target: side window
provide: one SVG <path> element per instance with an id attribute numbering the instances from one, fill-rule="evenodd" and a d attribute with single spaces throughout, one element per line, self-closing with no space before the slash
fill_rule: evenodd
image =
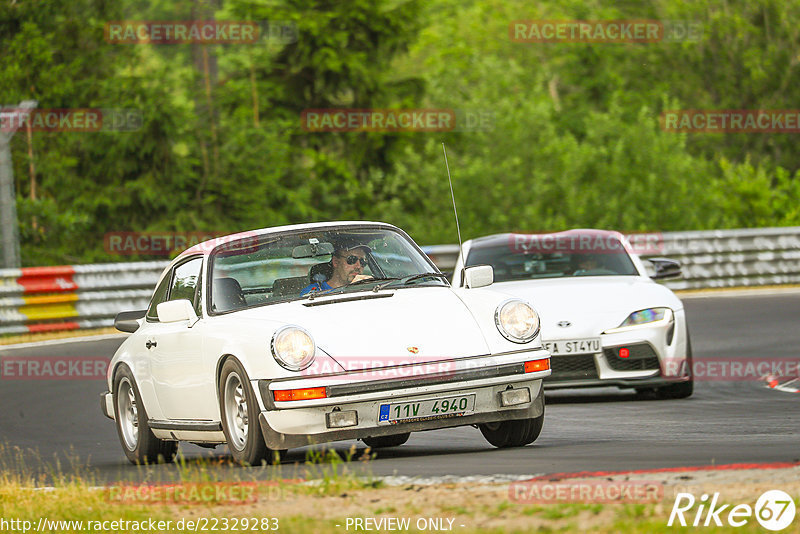
<path id="1" fill-rule="evenodd" d="M 196 296 L 196 289 L 199 283 L 202 258 L 195 258 L 176 267 L 164 278 L 156 289 L 146 316 L 149 321 L 158 321 L 157 310 L 158 304 L 170 300 L 188 299 L 192 302 L 198 315 L 200 315 L 200 310 L 199 289 Z"/>
<path id="2" fill-rule="evenodd" d="M 193 303 L 196 307 L 196 302 L 195 298 L 196 290 L 200 277 L 200 270 L 202 263 L 202 259 L 199 258 L 191 260 L 176 267 L 172 279 L 168 300 L 172 301 L 175 300 L 186 299 Z"/>
<path id="3" fill-rule="evenodd" d="M 157 287 L 153 295 L 150 306 L 146 315 L 146 320 L 158 321 L 156 306 L 165 301 L 167 296 L 167 291 L 169 287 L 171 278 L 171 273 L 168 273 Z"/>

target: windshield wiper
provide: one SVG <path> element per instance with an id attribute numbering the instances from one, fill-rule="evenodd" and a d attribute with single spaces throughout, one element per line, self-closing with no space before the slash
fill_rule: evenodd
<path id="1" fill-rule="evenodd" d="M 445 274 L 441 273 L 419 273 L 421 274 L 411 275 L 406 277 L 400 278 L 396 278 L 393 280 L 384 284 L 375 287 L 374 290 L 376 292 L 387 287 L 397 284 L 402 285 L 406 285 L 410 282 L 420 279 L 429 277 L 433 277 L 440 278 L 446 280 L 447 278 Z"/>
<path id="2" fill-rule="evenodd" d="M 325 291 L 321 289 L 322 288 L 318 285 L 316 286 L 311 288 L 307 294 L 300 297 L 305 299 L 306 298 L 310 300 L 313 300 L 316 295 L 319 294 L 325 293 Z"/>
<path id="3" fill-rule="evenodd" d="M 325 295 L 338 294 L 343 293 L 346 289 L 357 285 L 388 280 L 397 280 L 397 278 L 373 277 L 375 278 L 370 278 L 362 279 L 340 287 L 335 288 L 326 292 L 325 291 Z"/>

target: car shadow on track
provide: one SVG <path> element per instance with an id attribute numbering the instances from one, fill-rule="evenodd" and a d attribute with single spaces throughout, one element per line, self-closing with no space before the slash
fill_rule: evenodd
<path id="1" fill-rule="evenodd" d="M 583 389 L 545 390 L 545 405 L 570 404 L 600 403 L 607 402 L 626 402 L 652 400 L 656 397 L 643 393 L 638 393 L 633 390 L 622 390 L 615 388 L 599 388 L 595 389 Z"/>

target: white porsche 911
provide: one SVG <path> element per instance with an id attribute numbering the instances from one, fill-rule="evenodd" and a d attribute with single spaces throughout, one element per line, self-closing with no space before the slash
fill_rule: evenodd
<path id="1" fill-rule="evenodd" d="M 643 263 L 621 233 L 597 230 L 573 230 L 553 234 L 499 234 L 466 241 L 463 246 L 466 263 L 459 255 L 453 277 L 453 286 L 461 285 L 463 266 L 489 265 L 493 267 L 495 291 L 530 301 L 543 318 L 541 326 L 544 345 L 550 350 L 552 375 L 545 381 L 545 388 L 565 388 L 592 386 L 617 386 L 664 398 L 683 398 L 693 393 L 691 346 L 683 305 L 671 290 L 652 281 L 681 275 L 678 262 L 662 258 L 650 258 L 656 273 L 649 277 Z"/>
<path id="2" fill-rule="evenodd" d="M 297 225 L 247 232 L 204 243 L 183 252 L 165 269 L 155 289 L 148 310 L 121 313 L 116 320 L 117 329 L 131 333 L 113 357 L 101 403 L 104 414 L 115 420 L 122 448 L 131 462 L 139 463 L 171 459 L 180 440 L 212 447 L 226 442 L 235 461 L 251 465 L 273 460 L 286 449 L 335 440 L 360 439 L 373 448 L 404 444 L 410 432 L 466 425 L 477 426 L 492 446 L 524 446 L 538 438 L 544 419 L 543 379 L 549 375 L 549 352 L 541 346 L 538 315 L 526 301 L 491 291 L 491 267 L 467 268 L 464 287 L 454 288 L 404 231 L 385 223 L 345 222 Z"/>

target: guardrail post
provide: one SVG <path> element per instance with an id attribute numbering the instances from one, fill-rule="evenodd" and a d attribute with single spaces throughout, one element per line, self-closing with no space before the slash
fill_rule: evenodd
<path id="1" fill-rule="evenodd" d="M 13 121 L 13 117 L 19 117 L 29 114 L 37 105 L 36 101 L 29 100 L 21 103 L 17 108 L 3 113 L 0 117 L 0 232 L 2 232 L 0 243 L 2 250 L 2 268 L 17 268 L 21 266 L 18 225 L 11 150 L 10 149 L 10 141 L 22 120 Z"/>

